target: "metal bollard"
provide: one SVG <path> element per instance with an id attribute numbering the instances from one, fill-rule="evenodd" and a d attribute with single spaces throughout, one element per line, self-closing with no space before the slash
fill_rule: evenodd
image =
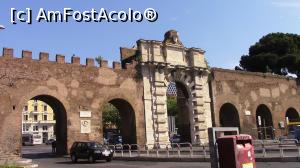
<path id="1" fill-rule="evenodd" d="M 167 154 L 167 158 L 169 158 L 169 149 L 168 145 L 170 144 L 167 144 L 166 147 Z"/>
<path id="2" fill-rule="evenodd" d="M 179 144 L 175 144 L 177 145 L 177 152 L 179 159 L 181 156 L 180 149 L 180 145 Z"/>
<path id="3" fill-rule="evenodd" d="M 190 156 L 192 159 L 193 155 L 193 147 L 191 143 L 189 143 L 190 151 Z"/>
<path id="4" fill-rule="evenodd" d="M 121 156 L 124 157 L 123 146 L 124 145 L 120 145 L 121 147 Z"/>
<path id="5" fill-rule="evenodd" d="M 159 150 L 159 144 L 156 144 L 155 149 L 156 147 L 156 157 L 158 158 L 159 157 L 159 153 L 158 148 Z"/>
<path id="6" fill-rule="evenodd" d="M 131 145 L 128 144 L 128 148 L 129 152 L 128 150 L 129 154 L 129 157 L 132 157 L 131 149 Z"/>
<path id="7" fill-rule="evenodd" d="M 264 144 L 262 143 L 263 156 L 264 157 L 266 157 L 266 150 Z"/>
<path id="8" fill-rule="evenodd" d="M 283 148 L 282 144 L 279 144 L 280 153 L 280 157 L 283 158 L 284 157 Z"/>
<path id="9" fill-rule="evenodd" d="M 206 148 L 205 150 L 205 145 L 203 145 L 203 149 L 204 157 L 205 159 L 207 157 Z"/>
<path id="10" fill-rule="evenodd" d="M 140 146 L 137 144 L 136 143 L 137 149 L 138 157 L 140 157 Z"/>
<path id="11" fill-rule="evenodd" d="M 146 153 L 147 153 L 147 157 L 149 157 L 149 149 L 148 145 L 145 145 Z"/>

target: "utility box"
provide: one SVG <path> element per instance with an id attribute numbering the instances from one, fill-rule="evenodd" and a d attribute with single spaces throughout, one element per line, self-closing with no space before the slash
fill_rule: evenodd
<path id="1" fill-rule="evenodd" d="M 241 135 L 224 136 L 217 139 L 218 152 L 219 156 L 219 164 L 220 168 L 256 168 L 256 164 L 254 154 L 254 147 L 252 141 L 252 137 L 249 135 L 243 134 L 239 134 Z"/>
<path id="2" fill-rule="evenodd" d="M 237 127 L 212 127 L 208 128 L 209 146 L 210 154 L 210 158 L 211 168 L 219 168 L 218 161 L 218 152 L 216 142 L 218 138 L 223 136 L 226 135 L 239 135 L 239 128 Z"/>

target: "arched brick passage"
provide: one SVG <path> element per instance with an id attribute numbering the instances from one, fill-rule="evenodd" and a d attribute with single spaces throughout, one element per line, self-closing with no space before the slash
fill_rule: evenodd
<path id="1" fill-rule="evenodd" d="M 68 153 L 67 148 L 67 119 L 66 110 L 62 103 L 56 98 L 52 96 L 46 95 L 39 95 L 32 98 L 30 99 L 35 100 L 39 100 L 44 102 L 50 106 L 53 110 L 55 117 L 56 123 L 54 133 L 55 131 L 56 137 L 56 148 L 57 146 L 56 153 L 59 155 L 64 155 Z"/>
<path id="2" fill-rule="evenodd" d="M 286 112 L 285 117 L 287 117 L 289 121 L 296 120 L 294 119 L 299 119 L 299 114 L 296 109 L 295 109 L 291 107 L 292 108 L 289 108 Z"/>
<path id="3" fill-rule="evenodd" d="M 262 104 L 258 106 L 256 110 L 256 121 L 258 134 L 258 138 L 261 139 L 272 139 L 274 138 L 273 121 L 271 112 L 267 106 L 263 104 Z"/>
<path id="4" fill-rule="evenodd" d="M 136 128 L 135 113 L 132 107 L 129 102 L 125 101 L 127 100 L 117 98 L 117 99 L 110 100 L 109 103 L 116 107 L 118 110 L 121 117 L 121 124 L 120 129 L 123 142 L 123 144 L 135 144 L 137 143 Z"/>
<path id="5" fill-rule="evenodd" d="M 220 114 L 220 121 L 221 127 L 238 127 L 240 130 L 240 121 L 238 111 L 234 105 L 230 103 L 224 103 L 220 109 L 219 116 Z"/>

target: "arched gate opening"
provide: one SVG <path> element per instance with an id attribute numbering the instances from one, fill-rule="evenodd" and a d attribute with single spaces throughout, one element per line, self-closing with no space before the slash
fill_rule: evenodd
<path id="1" fill-rule="evenodd" d="M 292 108 L 288 108 L 288 110 L 286 112 L 285 116 L 288 122 L 291 121 L 300 119 L 299 118 L 299 114 L 296 109 L 291 107 Z"/>
<path id="2" fill-rule="evenodd" d="M 274 139 L 274 132 L 273 121 L 271 112 L 267 106 L 263 104 L 262 104 L 258 106 L 256 112 L 256 122 L 258 133 L 258 138 L 261 139 Z"/>
<path id="3" fill-rule="evenodd" d="M 127 100 L 117 98 L 117 99 L 110 100 L 106 105 L 105 103 L 102 113 L 103 132 L 103 136 L 105 143 L 112 144 L 136 144 L 137 142 L 136 129 L 136 122 L 134 109 L 132 107 L 129 102 L 125 101 Z"/>
<path id="4" fill-rule="evenodd" d="M 169 134 L 171 141 L 178 143 L 181 142 L 183 143 L 188 142 L 192 142 L 191 137 L 192 137 L 191 132 L 191 113 L 190 115 L 191 107 L 190 96 L 188 91 L 186 87 L 183 83 L 182 83 L 178 81 L 174 82 L 171 82 L 168 87 L 167 92 L 167 102 L 168 114 L 169 130 Z"/>
<path id="5" fill-rule="evenodd" d="M 56 98 L 52 96 L 48 95 L 37 95 L 39 96 L 32 97 L 24 106 L 22 114 L 22 151 L 23 157 L 41 157 L 41 154 L 48 154 L 52 153 L 54 155 L 63 155 L 68 153 L 67 142 L 67 117 L 66 110 L 63 104 Z M 52 143 L 55 147 L 55 151 L 52 151 Z M 42 155 L 45 157 L 50 155 Z M 33 145 L 31 147 L 28 145 Z"/>
<path id="6" fill-rule="evenodd" d="M 220 114 L 220 123 L 221 127 L 238 127 L 240 130 L 240 123 L 238 111 L 234 105 L 230 103 L 224 103 L 220 109 L 219 116 Z"/>

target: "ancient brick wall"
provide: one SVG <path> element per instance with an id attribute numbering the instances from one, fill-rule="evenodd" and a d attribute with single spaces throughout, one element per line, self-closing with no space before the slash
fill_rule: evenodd
<path id="1" fill-rule="evenodd" d="M 299 114 L 300 110 L 300 90 L 295 79 L 276 75 L 260 73 L 254 73 L 213 68 L 211 75 L 211 88 L 213 100 L 213 125 L 220 126 L 220 109 L 226 102 L 234 105 L 238 112 L 240 123 L 242 133 L 248 133 L 257 138 L 256 113 L 257 107 L 262 104 L 266 105 L 271 112 L 276 135 L 278 137 L 281 133 L 277 123 L 280 121 L 285 121 L 285 116 L 287 109 L 293 107 Z"/>
<path id="2" fill-rule="evenodd" d="M 53 98 L 64 107 L 66 119 L 62 125 L 67 125 L 67 147 L 69 148 L 74 140 L 96 140 L 102 142 L 102 134 L 103 130 L 102 123 L 102 109 L 104 104 L 114 99 L 121 99 L 131 104 L 135 117 L 137 144 L 144 144 L 145 140 L 144 109 L 142 96 L 143 92 L 143 87 L 141 82 L 136 77 L 136 71 L 135 64 L 127 64 L 126 69 L 121 69 L 121 63 L 113 62 L 113 68 L 109 68 L 105 60 L 101 62 L 101 67 L 96 67 L 93 59 L 86 59 L 86 65 L 80 65 L 80 57 L 72 57 L 72 63 L 65 63 L 65 57 L 61 55 L 56 55 L 56 61 L 49 61 L 49 54 L 45 53 L 40 53 L 39 60 L 33 60 L 31 51 L 22 51 L 22 58 L 15 58 L 13 55 L 13 50 L 5 48 L 3 54 L 0 58 L 0 153 L 5 152 L 19 154 L 21 146 L 21 136 L 22 110 L 26 102 L 34 97 L 39 96 L 49 101 L 50 105 Z M 87 110 L 92 112 L 91 123 L 91 134 L 84 134 L 80 132 L 80 122 L 79 111 Z M 52 102 L 54 106 L 58 103 Z"/>

